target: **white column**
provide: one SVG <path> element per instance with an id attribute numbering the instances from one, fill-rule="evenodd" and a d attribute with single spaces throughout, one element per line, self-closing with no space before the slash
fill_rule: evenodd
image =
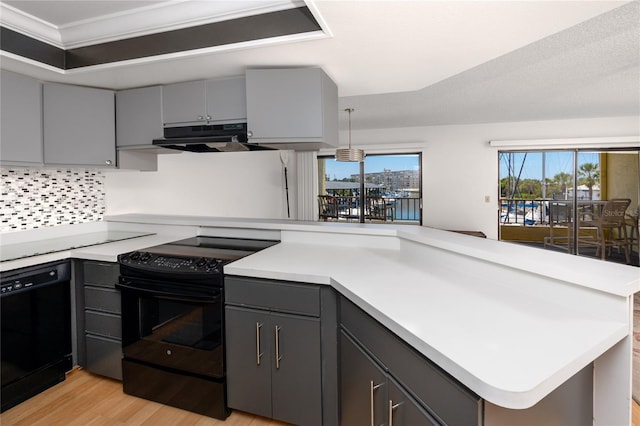
<path id="1" fill-rule="evenodd" d="M 633 335 L 633 296 L 629 296 L 629 306 L 630 330 L 629 335 L 594 361 L 594 417 L 593 426 L 626 425 L 631 425 L 632 406 L 631 402 L 632 386 L 632 357 Z"/>

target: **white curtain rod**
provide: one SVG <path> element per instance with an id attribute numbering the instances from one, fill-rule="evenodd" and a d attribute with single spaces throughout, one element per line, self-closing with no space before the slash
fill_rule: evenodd
<path id="1" fill-rule="evenodd" d="M 542 148 L 548 149 L 553 148 L 640 148 L 640 135 L 636 136 L 610 137 L 578 138 L 566 138 L 544 139 L 516 140 L 494 140 L 488 142 L 491 147 L 529 149 Z"/>

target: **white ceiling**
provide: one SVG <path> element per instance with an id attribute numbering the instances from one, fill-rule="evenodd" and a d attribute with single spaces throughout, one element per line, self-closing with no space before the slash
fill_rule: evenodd
<path id="1" fill-rule="evenodd" d="M 242 74 L 247 67 L 276 66 L 320 66 L 337 82 L 342 107 L 354 106 L 353 126 L 370 128 L 601 116 L 640 115 L 640 1 L 401 1 L 369 0 L 353 1 L 305 0 L 325 31 L 306 39 L 287 38 L 270 43 L 246 43 L 212 51 L 186 52 L 180 57 L 170 55 L 149 60 L 91 67 L 63 72 L 45 68 L 6 54 L 1 57 L 1 67 L 46 80 L 117 89 Z M 103 33 L 118 32 L 119 23 L 141 10 L 150 17 L 157 10 L 169 5 L 171 10 L 222 7 L 228 17 L 232 8 L 254 8 L 266 1 L 57 1 L 2 1 L 3 4 L 38 18 L 46 24 L 51 34 L 60 33 L 60 45 L 82 45 L 79 28 L 99 28 Z M 2 13 L 0 21 L 5 26 L 8 14 Z"/>

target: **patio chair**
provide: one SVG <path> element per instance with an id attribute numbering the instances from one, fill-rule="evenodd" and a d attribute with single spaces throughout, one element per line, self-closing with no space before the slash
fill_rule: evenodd
<path id="1" fill-rule="evenodd" d="M 606 260 L 607 249 L 617 248 L 621 248 L 625 251 L 626 262 L 630 263 L 631 242 L 627 234 L 626 211 L 631 202 L 631 199 L 610 199 L 604 205 L 598 216 L 590 220 L 581 220 L 578 226 L 596 228 L 597 234 L 595 239 L 579 238 L 580 245 L 591 245 L 597 247 L 596 256 L 600 256 L 602 260 Z"/>
<path id="2" fill-rule="evenodd" d="M 386 201 L 383 197 L 377 196 L 368 196 L 366 199 L 367 206 L 366 211 L 365 218 L 369 220 L 374 220 L 387 221 L 387 208 Z"/>
<path id="3" fill-rule="evenodd" d="M 331 220 L 338 220 L 338 202 L 337 198 L 332 196 L 326 195 L 319 195 L 318 197 L 319 219 L 324 221 Z"/>
<path id="4" fill-rule="evenodd" d="M 571 201 L 550 201 L 548 206 L 549 226 L 549 236 L 544 238 L 544 245 L 546 249 L 549 246 L 566 249 L 571 252 L 570 236 L 571 230 Z"/>

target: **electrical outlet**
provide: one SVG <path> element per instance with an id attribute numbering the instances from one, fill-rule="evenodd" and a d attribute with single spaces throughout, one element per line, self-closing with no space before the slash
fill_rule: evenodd
<path id="1" fill-rule="evenodd" d="M 489 203 L 491 202 L 491 198 L 490 195 L 485 195 L 484 199 L 485 201 L 485 203 Z"/>

